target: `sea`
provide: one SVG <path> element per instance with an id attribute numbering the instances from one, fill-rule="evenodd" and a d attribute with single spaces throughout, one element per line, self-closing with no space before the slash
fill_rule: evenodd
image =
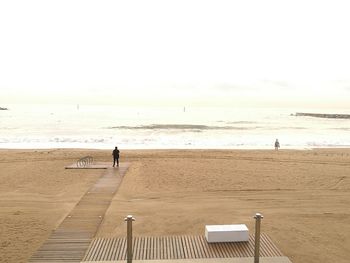
<path id="1" fill-rule="evenodd" d="M 121 149 L 273 149 L 275 140 L 278 139 L 282 149 L 301 149 L 350 147 L 350 119 L 343 119 L 321 118 L 302 116 L 295 116 L 295 112 L 329 113 L 350 114 L 350 109 L 313 109 L 218 107 L 126 107 L 99 105 L 0 105 L 8 108 L 8 110 L 0 110 L 0 148 L 13 149 L 85 148 L 94 149 L 112 149 L 116 146 Z"/>

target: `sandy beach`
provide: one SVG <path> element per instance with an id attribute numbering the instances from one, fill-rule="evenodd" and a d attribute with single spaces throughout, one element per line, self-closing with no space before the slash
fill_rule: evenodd
<path id="1" fill-rule="evenodd" d="M 131 165 L 102 223 L 97 235 L 103 237 L 120 236 L 125 234 L 126 228 L 123 218 L 130 213 L 136 218 L 134 225 L 134 235 L 203 235 L 205 224 L 220 224 L 245 223 L 253 233 L 254 229 L 253 215 L 257 212 L 263 213 L 262 232 L 268 234 L 281 251 L 294 263 L 309 262 L 349 262 L 350 254 L 350 149 L 325 149 L 298 151 L 294 150 L 212 150 L 159 150 L 125 151 L 121 150 L 121 162 L 130 162 Z M 92 184 L 103 174 L 104 170 L 67 170 L 63 168 L 86 155 L 92 155 L 96 161 L 111 161 L 111 151 L 93 150 L 54 150 L 0 150 L 0 262 L 26 262 L 60 223 Z"/>

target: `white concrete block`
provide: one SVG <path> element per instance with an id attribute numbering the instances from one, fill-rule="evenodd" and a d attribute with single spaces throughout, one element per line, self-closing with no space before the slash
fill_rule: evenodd
<path id="1" fill-rule="evenodd" d="M 211 243 L 214 242 L 235 242 L 248 241 L 249 239 L 249 231 L 246 225 L 244 224 L 233 224 L 231 225 L 206 225 L 205 228 L 205 234 L 207 242 Z"/>

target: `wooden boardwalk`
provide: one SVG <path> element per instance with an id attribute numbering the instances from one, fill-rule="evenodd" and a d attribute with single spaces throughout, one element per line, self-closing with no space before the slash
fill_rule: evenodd
<path id="1" fill-rule="evenodd" d="M 90 244 L 93 239 L 98 228 L 121 182 L 124 175 L 129 167 L 129 163 L 124 163 L 118 168 L 107 168 L 106 173 L 97 180 L 96 182 L 85 194 L 70 213 L 50 236 L 37 252 L 30 258 L 29 262 L 36 263 L 41 262 L 81 262 Z"/>
<path id="2" fill-rule="evenodd" d="M 243 242 L 208 243 L 204 236 L 176 236 L 154 237 L 133 237 L 133 260 L 163 260 L 186 259 L 222 258 L 249 257 L 254 257 L 254 236 L 250 235 L 249 242 Z M 118 238 L 98 238 L 93 240 L 83 260 L 87 262 L 98 261 L 115 261 L 126 260 L 126 238 L 120 237 Z M 283 255 L 266 234 L 262 234 L 261 238 L 260 257 L 282 257 Z"/>
<path id="3" fill-rule="evenodd" d="M 111 202 L 130 164 L 124 163 L 118 168 L 106 167 L 106 171 L 84 195 L 74 208 L 58 227 L 43 244 L 40 248 L 29 260 L 30 263 L 60 263 L 64 262 L 68 263 L 79 262 L 106 262 L 126 260 L 126 237 L 106 238 L 94 238 L 96 233 Z M 234 261 L 240 263 L 247 259 L 253 257 L 254 253 L 254 236 L 250 235 L 249 242 L 207 243 L 204 236 L 176 236 L 154 237 L 133 237 L 133 260 L 138 261 L 151 260 L 156 262 L 162 260 L 174 263 L 177 260 L 182 262 L 186 261 L 190 263 L 195 260 L 209 260 L 209 263 L 220 262 L 225 259 L 232 259 L 241 258 L 243 261 Z M 281 262 L 288 263 L 290 262 L 278 249 L 266 234 L 261 234 L 261 243 L 260 254 L 264 259 L 266 263 Z M 280 259 L 284 261 L 278 261 Z"/>

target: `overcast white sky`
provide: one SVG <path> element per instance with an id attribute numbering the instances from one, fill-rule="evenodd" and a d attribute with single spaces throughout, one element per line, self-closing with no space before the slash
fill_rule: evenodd
<path id="1" fill-rule="evenodd" d="M 350 107 L 350 36 L 349 32 L 350 18 L 350 2 L 333 0 L 327 1 L 294 0 L 290 1 L 247 0 L 243 1 L 167 0 L 151 1 L 103 1 L 75 0 L 63 1 L 37 0 L 23 1 L 0 1 L 0 104 L 23 102 L 111 103 L 123 105 L 148 104 L 160 105 L 164 104 L 181 105 L 185 104 L 217 106 L 221 105 L 306 106 Z"/>

